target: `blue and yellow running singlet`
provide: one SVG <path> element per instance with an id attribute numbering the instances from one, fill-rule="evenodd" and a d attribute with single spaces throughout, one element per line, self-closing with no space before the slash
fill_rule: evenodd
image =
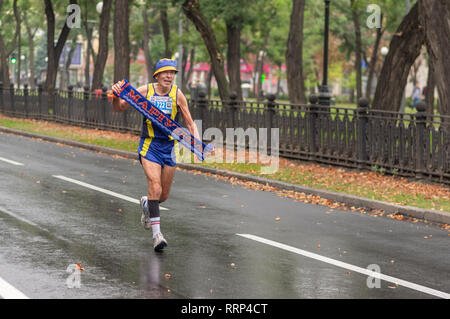
<path id="1" fill-rule="evenodd" d="M 139 159 L 143 157 L 164 167 L 164 165 L 174 166 L 176 165 L 174 148 L 174 139 L 166 134 L 149 120 L 143 117 L 143 122 L 140 141 L 138 149 Z M 174 120 L 177 113 L 177 86 L 173 84 L 168 94 L 161 96 L 156 93 L 153 84 L 149 84 L 148 87 L 147 99 L 151 102 L 161 111 L 167 115 Z"/>

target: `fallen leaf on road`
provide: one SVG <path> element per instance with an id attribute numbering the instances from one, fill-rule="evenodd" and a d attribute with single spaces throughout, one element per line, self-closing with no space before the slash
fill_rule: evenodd
<path id="1" fill-rule="evenodd" d="M 84 269 L 79 263 L 75 263 L 77 269 L 83 271 L 84 271 Z"/>
<path id="2" fill-rule="evenodd" d="M 165 278 L 168 279 L 172 276 L 171 275 L 167 273 L 166 275 L 165 273 Z"/>

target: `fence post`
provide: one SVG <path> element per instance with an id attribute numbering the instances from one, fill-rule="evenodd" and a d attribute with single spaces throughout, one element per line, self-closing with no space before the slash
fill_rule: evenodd
<path id="1" fill-rule="evenodd" d="M 357 128 L 358 126 L 357 135 L 357 148 L 358 168 L 363 168 L 367 160 L 367 133 L 368 113 L 368 108 L 370 101 L 366 98 L 360 98 L 358 102 L 357 115 Z"/>
<path id="2" fill-rule="evenodd" d="M 24 96 L 24 105 L 25 113 L 25 117 L 28 118 L 28 94 L 29 96 L 28 84 L 24 84 L 24 88 L 23 92 Z"/>
<path id="3" fill-rule="evenodd" d="M 58 90 L 54 88 L 47 90 L 47 105 L 49 113 L 51 112 L 51 120 L 54 121 L 56 120 L 57 110 L 56 103 L 55 103 L 57 91 Z"/>
<path id="4" fill-rule="evenodd" d="M 106 87 L 102 87 L 101 103 L 102 109 L 102 117 L 103 125 L 106 125 L 107 123 L 106 114 L 107 96 L 107 89 Z"/>
<path id="5" fill-rule="evenodd" d="M 273 155 L 272 154 L 271 150 L 272 146 L 272 140 L 271 142 L 272 133 L 271 135 L 273 124 L 273 120 L 275 113 L 275 101 L 276 97 L 274 94 L 271 94 L 267 95 L 268 118 L 267 137 L 268 141 L 267 142 L 267 151 L 269 156 Z"/>
<path id="6" fill-rule="evenodd" d="M 415 116 L 416 122 L 415 127 L 416 125 L 416 178 L 423 178 L 425 169 L 424 164 L 424 156 L 426 148 L 425 138 L 430 138 L 426 136 L 426 120 L 427 114 L 425 113 L 426 109 L 426 105 L 422 100 L 416 104 L 417 112 Z"/>
<path id="7" fill-rule="evenodd" d="M 235 127 L 235 118 L 237 98 L 237 93 L 233 91 L 230 94 L 229 98 L 230 98 L 229 104 L 229 108 L 228 115 L 229 113 L 228 121 L 230 129 Z"/>
<path id="8" fill-rule="evenodd" d="M 83 89 L 84 89 L 83 96 L 84 108 L 83 112 L 84 116 L 84 124 L 87 125 L 88 121 L 88 108 L 89 90 L 89 86 L 84 86 Z"/>
<path id="9" fill-rule="evenodd" d="M 14 85 L 12 82 L 10 85 L 10 97 L 11 109 L 12 113 L 15 117 L 16 114 L 15 113 L 15 107 L 14 103 L 15 98 Z"/>
<path id="10" fill-rule="evenodd" d="M 309 146 L 309 154 L 310 152 L 309 159 L 311 160 L 315 160 L 317 150 L 316 139 L 316 125 L 318 114 L 317 115 L 317 110 L 318 96 L 315 94 L 311 94 L 309 98 L 310 105 L 308 106 L 309 110 L 309 130 L 308 134 L 309 140 L 308 138 Z"/>
<path id="11" fill-rule="evenodd" d="M 5 107 L 3 101 L 3 83 L 4 82 L 0 81 L 0 106 L 3 113 L 5 111 Z"/>
<path id="12" fill-rule="evenodd" d="M 42 96 L 43 88 L 42 84 L 39 84 L 38 87 L 38 111 L 39 117 L 37 118 L 41 119 L 42 117 Z M 46 117 L 45 119 L 47 119 Z"/>
<path id="13" fill-rule="evenodd" d="M 127 132 L 131 130 L 132 128 L 133 127 L 129 127 L 128 118 L 129 108 L 128 108 L 121 112 L 122 114 L 122 121 L 123 131 Z M 111 103 L 114 103 L 114 98 L 117 98 L 114 96 Z M 112 108 L 112 105 L 111 106 Z"/>
<path id="14" fill-rule="evenodd" d="M 207 128 L 209 127 L 209 117 L 208 102 L 206 98 L 206 93 L 204 90 L 200 89 L 200 91 L 198 93 L 198 103 L 200 110 L 201 114 L 201 118 L 203 122 L 202 127 Z M 202 135 L 202 132 L 199 132 L 200 135 Z"/>
<path id="15" fill-rule="evenodd" d="M 74 86 L 70 85 L 68 87 L 68 114 L 69 122 L 72 118 L 73 110 L 73 87 Z"/>

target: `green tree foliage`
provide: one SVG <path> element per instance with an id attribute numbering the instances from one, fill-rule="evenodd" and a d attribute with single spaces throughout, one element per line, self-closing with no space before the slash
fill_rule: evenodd
<path id="1" fill-rule="evenodd" d="M 282 69 L 286 63 L 285 56 L 289 31 L 289 21 L 292 8 L 292 0 L 195 0 L 200 5 L 202 13 L 210 24 L 216 40 L 219 52 L 226 60 L 229 47 L 227 28 L 238 27 L 240 32 L 240 59 L 255 66 L 254 78 L 254 91 L 258 91 L 262 64 L 271 64 L 273 75 L 285 80 L 286 76 Z M 198 62 L 210 62 L 210 56 L 201 35 L 190 20 L 183 15 L 183 34 L 180 39 L 178 32 L 178 25 L 184 0 L 134 0 L 129 2 L 131 7 L 129 25 L 131 60 L 135 61 L 139 52 L 143 49 L 143 10 L 147 12 L 149 34 L 147 43 L 152 64 L 165 56 L 167 50 L 173 55 L 178 49 L 179 44 L 183 44 L 183 65 L 190 64 L 191 68 Z M 369 76 L 369 69 L 373 65 L 375 75 L 379 74 L 383 60 L 378 50 L 383 46 L 388 46 L 405 14 L 404 1 L 392 0 L 353 0 L 361 31 L 361 42 L 362 58 L 369 67 L 362 72 L 363 77 Z M 331 1 L 329 62 L 330 66 L 330 80 L 352 90 L 355 86 L 355 56 L 356 42 L 350 0 Z M 303 73 L 307 95 L 317 90 L 317 86 L 322 80 L 322 70 L 324 18 L 324 1 L 306 1 L 304 15 L 303 42 Z M 36 76 L 46 68 L 47 47 L 45 43 L 47 32 L 45 23 L 44 1 L 17 0 L 18 7 L 27 13 L 26 19 L 34 35 L 32 48 L 27 38 L 25 24 L 22 24 L 21 50 L 29 58 L 31 49 L 35 54 L 34 64 Z M 100 16 L 95 7 L 99 1 L 79 0 L 82 17 L 82 25 L 79 31 L 81 39 L 91 40 L 93 44 L 89 50 L 90 62 L 95 62 L 98 50 L 95 44 L 99 37 L 99 29 Z M 13 11 L 13 0 L 2 0 L 2 4 L 0 20 L 2 24 L 0 32 L 6 45 L 14 40 L 15 22 Z M 376 48 L 377 30 L 368 28 L 366 21 L 370 14 L 367 10 L 368 4 L 378 4 L 382 13 L 381 38 Z M 64 1 L 52 1 L 56 19 L 55 36 L 56 41 L 64 25 L 68 0 Z M 114 56 L 113 21 L 113 10 L 112 8 L 109 32 L 109 56 Z M 143 65 L 132 66 L 130 75 L 134 80 L 146 73 Z M 103 83 L 112 81 L 112 67 L 107 65 Z M 165 8 L 167 16 L 167 26 L 163 28 L 161 17 L 161 8 Z M 411 0 L 411 8 L 417 1 Z M 164 35 L 164 29 L 168 29 L 169 33 Z M 92 36 L 87 32 L 92 28 Z M 276 92 L 281 92 L 279 84 Z M 70 34 L 69 40 L 73 38 L 74 34 Z M 28 63 L 21 68 L 29 67 Z M 266 74 L 267 80 L 271 74 Z"/>

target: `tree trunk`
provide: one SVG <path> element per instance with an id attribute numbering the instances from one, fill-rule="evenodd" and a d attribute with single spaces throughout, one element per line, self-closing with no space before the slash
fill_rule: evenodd
<path id="1" fill-rule="evenodd" d="M 360 25 L 359 21 L 359 17 L 356 5 L 354 0 L 351 0 L 351 7 L 353 24 L 355 32 L 355 43 L 356 47 L 355 52 L 355 60 L 356 82 L 356 87 L 357 101 L 362 97 L 362 73 L 361 69 L 362 59 L 362 45 Z"/>
<path id="2" fill-rule="evenodd" d="M 269 37 L 269 30 L 267 30 L 264 37 L 263 46 L 261 51 L 260 52 L 262 51 L 262 55 L 256 55 L 259 57 L 257 65 L 257 72 L 258 76 L 256 77 L 257 93 L 256 98 L 258 102 L 262 99 L 264 98 L 262 94 L 262 76 L 264 68 L 264 56 L 266 51 L 268 39 Z"/>
<path id="3" fill-rule="evenodd" d="M 290 26 L 286 54 L 286 70 L 288 90 L 289 99 L 292 104 L 304 104 L 306 101 L 303 74 L 303 36 L 304 14 L 305 0 L 293 0 L 293 6 L 290 19 Z"/>
<path id="4" fill-rule="evenodd" d="M 19 12 L 17 9 L 17 0 L 14 0 L 13 4 L 13 8 L 16 21 L 16 28 L 14 36 L 12 42 L 8 45 L 4 41 L 2 35 L 0 31 L 0 61 L 2 73 L 3 87 L 5 89 L 10 89 L 9 66 L 9 57 L 16 46 L 17 42 L 17 38 L 19 33 L 19 29 L 20 19 Z M 3 2 L 4 1 L 0 0 L 0 11 L 2 10 Z"/>
<path id="5" fill-rule="evenodd" d="M 22 54 L 21 47 L 22 47 L 21 42 L 21 23 L 19 23 L 18 41 L 18 45 L 17 64 L 17 88 L 20 89 L 20 82 L 21 74 L 20 76 L 21 66 L 21 58 Z"/>
<path id="6" fill-rule="evenodd" d="M 90 60 L 91 52 L 91 47 L 92 47 L 90 39 L 92 36 L 93 29 L 87 27 L 87 22 L 86 24 L 86 30 L 87 44 L 87 48 L 85 58 L 85 68 L 84 72 L 85 80 L 85 86 L 89 87 L 90 88 L 91 87 L 90 74 L 90 64 L 91 58 Z"/>
<path id="7" fill-rule="evenodd" d="M 237 95 L 237 100 L 242 100 L 241 76 L 240 75 L 240 44 L 241 28 L 236 21 L 227 21 L 226 25 L 227 31 L 227 41 L 228 45 L 227 54 L 227 66 L 228 76 L 230 83 L 230 91 L 234 91 Z"/>
<path id="8" fill-rule="evenodd" d="M 183 80 L 183 86 L 182 91 L 185 92 L 187 91 L 188 86 L 189 82 L 193 69 L 195 62 L 195 47 L 193 47 L 189 55 L 190 66 L 188 71 L 183 72 L 184 79 Z"/>
<path id="9" fill-rule="evenodd" d="M 417 2 L 405 17 L 396 32 L 390 44 L 389 52 L 385 59 L 377 86 L 372 107 L 374 109 L 398 112 L 400 108 L 404 89 L 407 81 L 408 75 L 412 65 L 421 52 L 421 48 L 425 41 L 425 34 L 422 27 L 419 24 L 419 10 Z"/>
<path id="10" fill-rule="evenodd" d="M 366 97 L 370 100 L 372 92 L 372 85 L 375 74 L 376 65 L 378 60 L 378 52 L 381 39 L 384 32 L 381 28 L 377 28 L 377 32 L 376 39 L 374 45 L 372 54 L 369 65 L 369 73 L 366 88 Z M 383 18 L 383 15 L 381 15 L 381 22 Z"/>
<path id="11" fill-rule="evenodd" d="M 229 96 L 229 85 L 225 75 L 224 64 L 224 59 L 215 37 L 214 33 L 211 26 L 200 10 L 199 5 L 197 0 L 187 0 L 183 3 L 182 8 L 185 14 L 193 23 L 200 34 L 207 48 L 210 57 L 215 78 L 217 82 L 220 98 L 223 100 L 228 100 Z"/>
<path id="12" fill-rule="evenodd" d="M 4 90 L 5 89 L 9 89 L 10 85 L 9 70 L 9 54 L 7 54 L 6 50 L 7 50 L 4 43 L 2 35 L 0 35 L 0 51 L 1 65 L 1 69 L 2 73 L 1 73 L 3 85 Z"/>
<path id="13" fill-rule="evenodd" d="M 427 106 L 427 113 L 433 115 L 434 113 L 434 90 L 436 87 L 436 81 L 434 77 L 433 69 L 428 60 L 428 71 L 427 84 L 425 92 L 425 103 Z"/>
<path id="14" fill-rule="evenodd" d="M 182 70 L 181 75 L 181 88 L 182 92 L 187 92 L 188 87 L 187 86 L 190 74 L 186 74 L 188 73 L 187 69 L 188 59 L 192 54 L 195 56 L 195 47 L 193 47 L 189 53 L 188 48 L 186 44 L 182 44 L 182 53 L 181 66 Z M 183 25 L 182 23 L 183 33 L 185 34 L 189 34 L 189 24 L 187 20 L 183 18 Z M 191 66 L 190 71 L 192 68 L 192 64 L 191 62 Z"/>
<path id="15" fill-rule="evenodd" d="M 34 89 L 35 87 L 34 82 L 35 74 L 34 61 L 35 57 L 34 52 L 34 41 L 33 41 L 37 28 L 33 31 L 32 32 L 31 28 L 28 23 L 27 14 L 25 9 L 24 13 L 24 20 L 27 33 L 29 52 L 29 68 L 30 76 L 28 79 L 30 89 Z"/>
<path id="16" fill-rule="evenodd" d="M 64 72 L 62 72 L 61 77 L 62 80 L 60 86 L 61 89 L 67 89 L 70 84 L 70 66 L 73 55 L 77 46 L 76 39 L 78 38 L 75 36 L 71 43 L 70 50 L 66 58 L 64 65 Z"/>
<path id="17" fill-rule="evenodd" d="M 259 66 L 260 61 L 259 56 L 259 54 L 255 54 L 255 58 L 254 69 L 252 76 L 253 78 L 253 93 L 255 98 L 258 98 L 258 73 L 260 69 Z"/>
<path id="18" fill-rule="evenodd" d="M 130 52 L 129 29 L 129 19 L 130 9 L 128 0 L 115 0 L 114 17 L 114 26 L 113 30 L 114 36 L 114 83 L 126 77 L 129 81 L 130 69 Z"/>
<path id="19" fill-rule="evenodd" d="M 211 90 L 211 80 L 212 82 L 213 73 L 214 73 L 212 68 L 210 68 L 210 69 L 207 76 L 207 84 L 208 100 L 212 99 L 211 98 L 212 93 Z"/>
<path id="20" fill-rule="evenodd" d="M 56 46 L 54 45 L 55 31 L 55 17 L 51 1 L 49 0 L 45 0 L 45 10 L 47 21 L 47 54 L 48 58 L 47 71 L 47 75 L 45 85 L 45 91 L 52 93 L 55 87 L 58 67 L 60 56 L 70 31 L 70 29 L 66 22 L 60 34 Z M 77 0 L 70 0 L 70 4 L 77 4 Z"/>
<path id="21" fill-rule="evenodd" d="M 428 72 L 426 88 L 425 95 L 425 101 L 427 109 L 427 111 L 426 109 L 427 114 L 433 115 L 434 113 L 434 93 L 436 85 L 435 79 L 432 67 L 429 61 L 428 66 Z"/>
<path id="22" fill-rule="evenodd" d="M 167 58 L 171 58 L 172 54 L 169 48 L 170 35 L 170 31 L 167 14 L 167 5 L 164 3 L 162 8 L 160 10 L 160 19 L 162 27 L 164 40 L 165 46 L 165 57 Z"/>
<path id="23" fill-rule="evenodd" d="M 3 84 L 2 85 L 4 89 L 6 89 L 10 87 L 9 69 L 8 62 L 8 55 L 5 54 L 1 48 L 2 47 L 4 46 L 3 41 L 4 40 L 0 39 L 1 63 L 2 65 L 1 69 L 2 73 L 1 72 L 2 80 Z"/>
<path id="24" fill-rule="evenodd" d="M 421 64 L 421 59 L 416 59 L 416 60 L 413 64 L 411 68 L 411 81 L 409 81 L 413 84 L 414 88 L 418 82 L 418 74 Z"/>
<path id="25" fill-rule="evenodd" d="M 450 4 L 448 0 L 419 0 L 420 22 L 424 28 L 426 36 L 426 43 L 429 55 L 431 67 L 439 94 L 440 114 L 450 116 L 450 64 L 448 60 L 448 54 L 450 51 Z M 445 127 L 450 131 L 450 121 L 446 119 Z"/>
<path id="26" fill-rule="evenodd" d="M 147 78 L 148 83 L 153 82 L 153 74 L 154 72 L 153 67 L 153 63 L 151 59 L 150 52 L 149 43 L 150 45 L 150 38 L 151 36 L 149 30 L 149 25 L 147 13 L 145 7 L 142 11 L 143 23 L 144 24 L 143 29 L 144 27 L 143 34 L 143 47 L 146 64 Z"/>
<path id="27" fill-rule="evenodd" d="M 354 104 L 355 102 L 355 90 L 353 87 L 350 92 L 349 100 L 350 104 Z"/>
<path id="28" fill-rule="evenodd" d="M 93 78 L 92 85 L 92 89 L 100 89 L 103 85 L 102 81 L 103 79 L 104 71 L 108 54 L 108 39 L 111 10 L 112 4 L 112 0 L 103 0 L 103 6 L 102 11 L 100 16 L 99 39 L 99 47 L 96 59 L 95 60 Z"/>

